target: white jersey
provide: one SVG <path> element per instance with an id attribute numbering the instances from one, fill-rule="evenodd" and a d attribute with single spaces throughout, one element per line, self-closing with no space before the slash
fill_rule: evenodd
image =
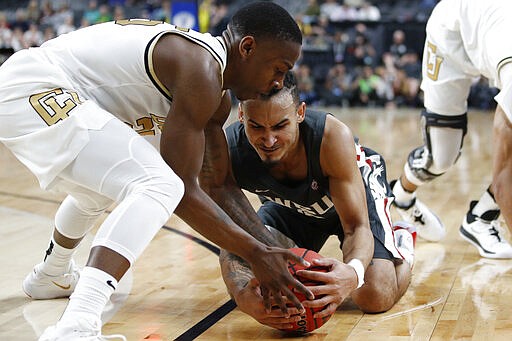
<path id="1" fill-rule="evenodd" d="M 141 135 L 158 137 L 169 109 L 173 96 L 156 77 L 152 62 L 152 53 L 158 39 L 167 33 L 179 35 L 205 48 L 219 65 L 221 77 L 226 65 L 227 51 L 222 38 L 181 28 L 165 23 L 140 19 L 131 19 L 95 25 L 62 35 L 45 43 L 40 47 L 20 51 L 9 58 L 0 68 L 0 139 L 38 178 L 42 187 L 46 188 L 60 171 L 72 161 L 89 140 L 87 130 L 100 129 L 111 119 L 115 117 L 128 124 Z"/>
<path id="2" fill-rule="evenodd" d="M 504 66 L 512 61 L 512 40 L 507 38 L 512 30 L 512 22 L 509 17 L 512 12 L 512 0 L 442 0 L 434 9 L 427 23 L 427 39 L 425 45 L 423 61 L 423 77 L 422 88 L 425 92 L 425 106 L 431 111 L 445 115 L 460 115 L 467 111 L 466 101 L 472 81 L 475 77 L 482 75 L 489 79 L 491 85 L 505 91 L 507 87 L 512 86 L 508 81 L 509 77 L 503 75 Z M 511 118 L 512 109 L 512 101 L 504 102 L 502 96 L 498 95 L 497 100 Z"/>

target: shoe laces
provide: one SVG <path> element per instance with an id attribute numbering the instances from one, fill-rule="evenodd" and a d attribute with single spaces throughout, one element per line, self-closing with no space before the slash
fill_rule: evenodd
<path id="1" fill-rule="evenodd" d="M 476 217 L 475 221 L 479 224 L 475 225 L 479 227 L 474 230 L 483 236 L 481 237 L 486 236 L 487 241 L 493 244 L 505 243 L 505 241 L 500 234 L 500 221 L 496 220 L 489 221 L 481 219 L 480 217 Z"/>
<path id="2" fill-rule="evenodd" d="M 500 223 L 498 220 L 494 220 L 490 222 L 489 232 L 490 232 L 489 234 L 495 237 L 498 241 L 500 244 L 504 239 L 501 237 L 500 232 L 500 227 L 501 229 Z"/>
<path id="3" fill-rule="evenodd" d="M 425 221 L 423 215 L 423 214 L 419 208 L 415 205 L 414 204 L 411 215 L 413 219 L 413 221 L 420 223 L 421 225 L 425 225 Z"/>

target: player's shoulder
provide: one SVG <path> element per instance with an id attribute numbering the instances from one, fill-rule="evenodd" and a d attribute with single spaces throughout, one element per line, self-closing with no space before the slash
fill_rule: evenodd
<path id="1" fill-rule="evenodd" d="M 348 125 L 343 122 L 331 114 L 327 114 L 325 118 L 324 139 L 328 141 L 333 143 L 339 141 L 339 142 L 346 141 L 353 141 L 353 135 L 351 130 Z"/>

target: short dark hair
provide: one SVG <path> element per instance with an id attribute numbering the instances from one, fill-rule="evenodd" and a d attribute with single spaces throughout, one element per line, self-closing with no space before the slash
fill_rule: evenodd
<path id="1" fill-rule="evenodd" d="M 288 91 L 292 97 L 293 103 L 295 107 L 299 107 L 300 101 L 299 93 L 299 89 L 297 85 L 297 77 L 295 77 L 295 73 L 292 71 L 288 71 L 284 77 L 283 86 L 283 87 L 280 91 Z"/>
<path id="2" fill-rule="evenodd" d="M 290 41 L 302 45 L 302 34 L 296 22 L 290 14 L 282 7 L 274 3 L 266 1 L 261 1 L 249 4 L 238 10 L 233 16 L 229 24 L 234 33 L 242 37 L 250 35 L 256 39 L 260 38 L 264 39 L 268 38 L 286 41 Z"/>

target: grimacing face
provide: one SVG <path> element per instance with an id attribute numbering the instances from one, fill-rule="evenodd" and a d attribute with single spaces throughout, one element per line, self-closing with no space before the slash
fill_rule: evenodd
<path id="1" fill-rule="evenodd" d="M 242 56 L 241 63 L 242 63 L 238 78 L 238 86 L 233 88 L 236 97 L 240 100 L 257 99 L 264 95 L 271 93 L 274 88 L 281 89 L 283 85 L 284 76 L 294 65 L 300 54 L 300 45 L 295 43 L 270 40 L 263 40 L 257 41 L 252 37 L 244 37 L 240 43 L 240 49 Z"/>
<path id="2" fill-rule="evenodd" d="M 290 156 L 298 145 L 299 141 L 299 123 L 304 120 L 305 106 L 304 102 L 297 109 L 295 104 L 289 91 L 285 90 L 278 93 L 267 99 L 247 100 L 239 105 L 239 120 L 244 126 L 246 135 L 249 141 L 263 162 L 270 166 L 275 165 Z"/>

